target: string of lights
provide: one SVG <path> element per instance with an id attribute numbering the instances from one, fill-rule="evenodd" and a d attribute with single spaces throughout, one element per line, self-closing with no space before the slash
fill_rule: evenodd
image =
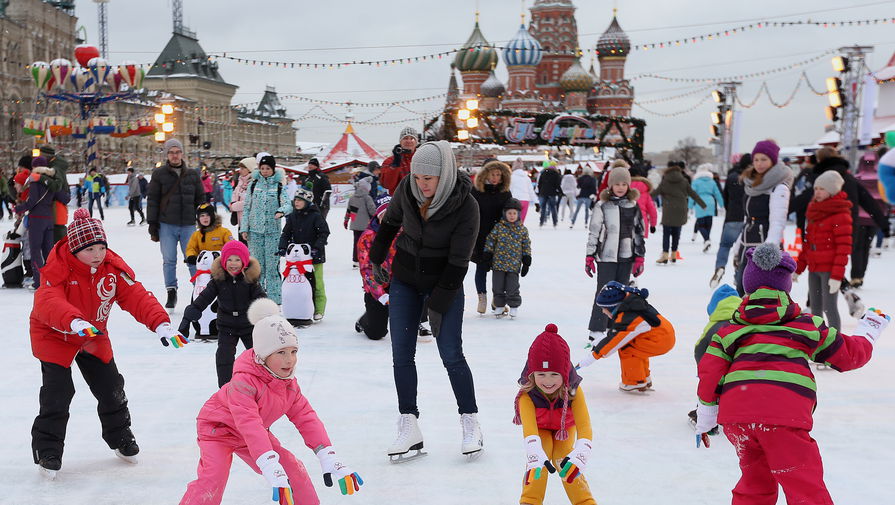
<path id="1" fill-rule="evenodd" d="M 646 100 L 640 100 L 634 102 L 639 105 L 654 103 L 659 103 L 663 102 L 672 101 L 681 98 L 706 92 L 714 87 L 710 85 L 708 86 L 702 86 L 696 89 L 686 92 L 675 95 L 664 97 L 655 98 Z"/>
<path id="2" fill-rule="evenodd" d="M 640 74 L 633 76 L 630 80 L 634 80 L 648 78 L 663 80 L 674 82 L 691 82 L 714 83 L 728 81 L 740 81 L 793 70 L 794 68 L 806 66 L 814 63 L 834 53 L 836 51 L 831 49 L 815 56 L 795 63 L 789 64 L 771 69 L 749 73 L 719 77 L 698 77 L 694 78 L 684 77 L 674 77 L 648 73 Z"/>
<path id="3" fill-rule="evenodd" d="M 379 107 L 403 104 L 420 103 L 433 100 L 446 98 L 447 93 L 440 94 L 418 98 L 392 101 L 368 102 L 339 101 L 316 99 L 294 94 L 282 95 L 278 95 L 279 100 L 295 100 L 322 105 L 335 105 L 347 107 L 355 107 L 368 108 Z M 237 106 L 250 107 L 259 105 L 261 101 L 240 104 Z"/>
<path id="4" fill-rule="evenodd" d="M 693 105 L 685 109 L 670 113 L 663 113 L 651 110 L 645 107 L 638 102 L 633 102 L 633 104 L 648 113 L 651 114 L 662 117 L 674 117 L 683 115 L 694 111 L 704 104 L 707 101 L 711 99 L 711 94 L 706 94 L 703 98 Z"/>

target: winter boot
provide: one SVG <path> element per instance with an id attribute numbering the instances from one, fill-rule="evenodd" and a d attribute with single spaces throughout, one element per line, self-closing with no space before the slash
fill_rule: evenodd
<path id="1" fill-rule="evenodd" d="M 704 242 L 703 249 L 703 253 L 707 253 L 710 251 L 711 247 L 711 240 L 705 240 Z"/>
<path id="2" fill-rule="evenodd" d="M 486 313 L 487 307 L 487 293 L 478 293 L 478 299 L 477 312 L 483 315 Z"/>
<path id="3" fill-rule="evenodd" d="M 355 326 L 354 327 L 356 332 L 359 333 L 363 333 L 363 329 L 360 323 L 360 319 L 359 319 L 355 322 Z"/>
<path id="4" fill-rule="evenodd" d="M 174 309 L 177 304 L 177 288 L 167 288 L 167 300 L 165 306 L 166 309 Z"/>
<path id="5" fill-rule="evenodd" d="M 679 258 L 679 254 L 676 250 L 672 250 L 669 256 L 670 262 L 674 265 Z"/>
<path id="6" fill-rule="evenodd" d="M 719 267 L 715 272 L 712 277 L 710 281 L 710 287 L 714 289 L 719 285 L 721 279 L 722 279 L 725 272 L 725 267 Z"/>
<path id="7" fill-rule="evenodd" d="M 416 415 L 410 414 L 403 414 L 399 416 L 398 425 L 398 436 L 388 450 L 388 454 L 391 462 L 395 463 L 399 463 L 411 460 L 428 454 L 422 451 L 423 447 L 423 437 L 419 428 Z M 408 456 L 404 456 L 412 450 L 416 452 Z"/>
<path id="8" fill-rule="evenodd" d="M 313 322 L 316 323 L 317 323 L 323 320 L 324 316 L 324 314 L 320 313 L 315 313 L 313 316 Z"/>
<path id="9" fill-rule="evenodd" d="M 462 454 L 466 455 L 470 460 L 479 455 L 483 449 L 483 439 L 481 429 L 475 413 L 461 414 L 461 423 L 463 434 L 461 449 Z"/>
<path id="10" fill-rule="evenodd" d="M 126 223 L 126 226 L 135 226 L 135 222 L 133 219 Z"/>
<path id="11" fill-rule="evenodd" d="M 136 457 L 140 450 L 133 436 L 128 429 L 128 434 L 123 438 L 114 452 L 120 458 L 129 463 L 135 464 L 138 462 Z"/>
<path id="12" fill-rule="evenodd" d="M 663 265 L 667 264 L 669 260 L 669 256 L 668 252 L 663 251 L 660 257 L 656 262 L 658 264 Z"/>

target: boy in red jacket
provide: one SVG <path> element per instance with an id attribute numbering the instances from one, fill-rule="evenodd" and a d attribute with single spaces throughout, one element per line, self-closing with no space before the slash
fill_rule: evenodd
<path id="1" fill-rule="evenodd" d="M 168 314 L 149 291 L 134 279 L 134 273 L 121 257 L 107 248 L 106 236 L 99 219 L 90 218 L 88 210 L 80 207 L 75 213 L 66 237 L 58 241 L 50 253 L 41 276 L 42 287 L 36 291 L 30 321 L 30 332 L 33 355 L 41 361 L 42 383 L 39 399 L 40 409 L 32 428 L 32 449 L 34 461 L 52 479 L 60 468 L 70 404 L 75 392 L 71 374 L 71 364 L 77 364 L 98 403 L 98 412 L 102 427 L 102 437 L 115 454 L 128 462 L 135 463 L 139 448 L 130 429 L 130 416 L 123 387 L 124 381 L 115 364 L 110 340 L 106 333 L 107 321 L 114 302 L 160 336 L 165 346 L 169 341 L 179 348 L 188 341 L 170 325 Z"/>
<path id="2" fill-rule="evenodd" d="M 847 195 L 842 189 L 845 180 L 836 170 L 830 170 L 818 176 L 814 183 L 814 197 L 807 207 L 806 218 L 807 222 L 804 249 L 797 258 L 797 268 L 792 279 L 796 282 L 799 275 L 808 269 L 810 308 L 813 315 L 825 316 L 828 327 L 841 328 L 840 319 L 837 305 L 838 295 L 852 248 L 852 204 Z"/>
<path id="3" fill-rule="evenodd" d="M 743 275 L 743 285 L 747 295 L 731 319 L 731 323 L 716 332 L 698 366 L 699 383 L 696 432 L 697 442 L 707 440 L 706 433 L 720 423 L 739 457 L 742 476 L 733 490 L 732 505 L 772 505 L 777 503 L 778 486 L 782 485 L 788 504 L 833 505 L 832 500 L 823 482 L 823 468 L 818 446 L 809 433 L 813 423 L 812 414 L 816 406 L 816 386 L 809 361 L 824 363 L 840 372 L 859 368 L 870 359 L 874 343 L 888 324 L 889 317 L 873 309 L 867 312 L 859 323 L 854 336 L 845 335 L 825 325 L 822 318 L 804 313 L 789 295 L 796 263 L 787 253 L 780 251 L 777 245 L 765 243 L 746 252 L 747 263 Z"/>

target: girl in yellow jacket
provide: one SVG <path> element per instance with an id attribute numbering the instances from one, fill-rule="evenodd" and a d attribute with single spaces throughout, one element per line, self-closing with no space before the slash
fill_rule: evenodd
<path id="1" fill-rule="evenodd" d="M 544 332 L 536 337 L 529 350 L 527 362 L 519 382 L 520 390 L 516 397 L 514 424 L 522 424 L 527 456 L 527 461 L 520 504 L 527 505 L 542 505 L 545 496 L 548 473 L 558 473 L 571 505 L 596 505 L 583 473 L 586 467 L 592 448 L 592 430 L 584 394 L 580 386 L 581 378 L 572 367 L 569 348 L 554 324 L 548 324 Z"/>
<path id="2" fill-rule="evenodd" d="M 197 221 L 197 229 L 191 236 L 186 248 L 185 257 L 185 262 L 195 266 L 199 253 L 204 250 L 213 251 L 220 251 L 226 243 L 233 239 L 231 231 L 222 225 L 222 221 L 211 204 L 203 203 L 196 209 Z"/>

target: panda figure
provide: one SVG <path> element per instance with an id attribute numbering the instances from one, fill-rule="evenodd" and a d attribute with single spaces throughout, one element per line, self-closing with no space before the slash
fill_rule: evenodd
<path id="1" fill-rule="evenodd" d="M 214 260 L 220 257 L 220 252 L 203 250 L 198 254 L 196 265 L 196 273 L 191 280 L 194 284 L 192 296 L 192 300 L 195 300 L 208 285 L 211 279 L 211 267 Z M 217 302 L 215 301 L 208 307 L 203 312 L 199 320 L 192 323 L 196 338 L 203 341 L 216 340 L 217 336 L 216 316 Z"/>
<path id="2" fill-rule="evenodd" d="M 295 326 L 309 326 L 312 322 L 314 312 L 313 291 L 314 274 L 312 261 L 311 248 L 309 244 L 289 244 L 285 258 L 286 264 L 283 274 L 283 281 L 281 295 L 283 317 Z"/>
<path id="3" fill-rule="evenodd" d="M 20 223 L 18 227 L 8 232 L 2 250 L 2 256 L 0 260 L 0 272 L 2 270 L 3 288 L 23 288 L 24 272 L 22 242 L 22 235 L 24 232 L 24 223 Z"/>

